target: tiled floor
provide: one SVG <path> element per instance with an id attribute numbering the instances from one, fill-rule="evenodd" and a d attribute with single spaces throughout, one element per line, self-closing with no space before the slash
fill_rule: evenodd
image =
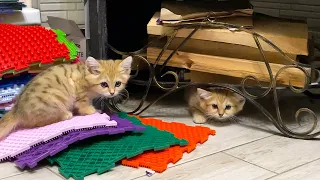
<path id="1" fill-rule="evenodd" d="M 181 179 L 186 180 L 193 179 L 206 180 L 204 179 L 221 180 L 262 180 L 266 179 L 273 180 L 315 180 L 320 179 L 320 141 L 308 141 L 285 138 L 277 135 L 274 127 L 256 110 L 247 103 L 245 112 L 240 114 L 239 122 L 221 123 L 212 123 L 204 125 L 216 130 L 216 135 L 209 138 L 208 141 L 189 154 L 185 154 L 182 160 L 175 164 L 170 164 L 168 169 L 164 172 L 160 174 L 156 174 L 151 177 L 145 176 L 145 168 L 136 169 L 122 166 L 117 166 L 107 173 L 100 175 L 91 175 L 85 178 L 87 180 L 109 180 L 150 179 Z M 0 166 L 0 179 L 15 180 L 54 180 L 65 179 L 58 174 L 58 169 L 55 165 L 51 167 L 44 165 L 33 171 L 20 171 L 12 164 L 3 162 Z M 168 121 L 175 121 L 193 125 L 191 119 L 188 115 L 183 102 L 178 100 L 173 101 L 169 99 L 159 104 L 154 106 L 142 115 L 156 117 Z M 319 104 L 309 102 L 298 97 L 299 98 L 288 98 L 285 102 L 311 107 L 320 112 Z M 290 120 L 296 109 L 295 105 L 291 107 L 286 106 L 282 115 Z"/>

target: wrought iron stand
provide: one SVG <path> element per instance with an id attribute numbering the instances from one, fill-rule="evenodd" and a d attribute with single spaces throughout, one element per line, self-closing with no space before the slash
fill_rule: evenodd
<path id="1" fill-rule="evenodd" d="M 174 92 L 190 86 L 202 86 L 223 88 L 236 93 L 244 97 L 251 103 L 272 122 L 275 127 L 284 135 L 291 138 L 304 139 L 315 139 L 320 137 L 320 131 L 315 132 L 318 122 L 316 114 L 311 110 L 307 108 L 300 108 L 296 113 L 294 118 L 299 122 L 299 115 L 303 112 L 312 115 L 312 127 L 308 130 L 303 132 L 299 132 L 289 129 L 282 119 L 279 107 L 276 81 L 279 75 L 285 70 L 293 68 L 297 68 L 303 72 L 305 76 L 305 83 L 303 88 L 297 89 L 290 84 L 289 87 L 294 93 L 301 93 L 307 90 L 311 82 L 311 73 L 319 74 L 319 71 L 313 66 L 297 62 L 286 55 L 283 51 L 270 41 L 264 37 L 254 32 L 239 26 L 215 21 L 208 18 L 202 22 L 186 24 L 177 26 L 173 32 L 164 35 L 159 38 L 160 39 L 167 36 L 171 36 L 163 48 L 156 60 L 154 65 L 151 65 L 148 60 L 139 54 L 149 46 L 153 41 L 148 44 L 147 46 L 136 52 L 121 52 L 109 45 L 108 46 L 110 49 L 121 55 L 128 55 L 137 57 L 148 65 L 149 71 L 149 79 L 144 94 L 138 107 L 132 111 L 127 113 L 138 115 L 140 114 L 164 97 Z M 212 83 L 208 84 L 200 83 L 191 83 L 179 86 L 179 82 L 178 75 L 172 71 L 163 72 L 163 69 L 171 58 L 192 36 L 196 32 L 202 27 L 211 28 L 220 28 L 227 29 L 231 31 L 242 31 L 251 34 L 260 52 L 262 59 L 264 62 L 269 74 L 270 82 L 265 91 L 259 95 L 250 94 L 247 90 L 246 81 L 250 79 L 256 81 L 259 86 L 261 87 L 259 80 L 254 76 L 248 76 L 243 79 L 241 83 L 241 90 L 239 90 L 233 86 L 225 84 L 220 84 Z M 169 56 L 164 62 L 160 69 L 160 73 L 163 73 L 162 76 L 172 75 L 175 79 L 175 84 L 171 87 L 163 87 L 158 81 L 155 75 L 155 69 L 164 52 L 173 40 L 179 29 L 183 28 L 193 28 L 193 30 Z M 284 57 L 292 64 L 283 67 L 274 76 L 269 63 L 265 56 L 264 51 L 259 41 L 264 41 L 280 53 Z M 276 118 L 272 115 L 261 105 L 255 100 L 264 97 L 272 92 L 276 114 Z M 155 101 L 145 105 L 145 101 L 148 95 L 149 90 L 152 83 L 154 83 L 161 89 L 165 90 L 165 93 L 156 99 Z M 121 111 L 116 102 L 112 98 L 109 102 L 109 108 L 115 111 Z"/>

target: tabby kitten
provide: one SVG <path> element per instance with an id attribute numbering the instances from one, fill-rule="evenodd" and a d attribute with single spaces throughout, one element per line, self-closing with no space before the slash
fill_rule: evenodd
<path id="1" fill-rule="evenodd" d="M 245 102 L 245 98 L 237 94 L 227 90 L 221 89 L 210 89 L 206 90 L 199 88 L 195 88 L 193 87 L 186 91 L 185 97 L 188 103 L 190 112 L 193 117 L 194 123 L 205 123 L 209 119 L 213 119 L 219 121 L 225 121 L 234 116 L 243 109 Z"/>
<path id="2" fill-rule="evenodd" d="M 16 100 L 15 106 L 0 120 L 0 139 L 6 136 L 13 130 L 19 128 L 31 128 L 43 126 L 72 118 L 74 113 L 81 115 L 89 115 L 97 112 L 92 103 L 94 97 L 113 97 L 118 95 L 120 91 L 124 89 L 130 76 L 132 57 L 128 57 L 123 60 L 97 60 L 92 57 L 88 57 L 86 61 L 76 64 L 64 64 L 51 67 L 41 73 L 32 79 L 25 87 Z"/>

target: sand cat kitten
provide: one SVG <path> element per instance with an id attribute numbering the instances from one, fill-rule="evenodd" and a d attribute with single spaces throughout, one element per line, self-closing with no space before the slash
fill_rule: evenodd
<path id="1" fill-rule="evenodd" d="M 235 115 L 242 110 L 245 103 L 245 99 L 241 96 L 237 94 L 227 90 L 221 89 L 210 89 L 206 90 L 199 88 L 195 88 L 193 87 L 186 91 L 186 99 L 188 103 L 191 115 L 193 116 L 193 121 L 196 123 L 205 123 L 209 119 L 213 119 L 219 121 L 223 121 L 227 120 Z"/>
<path id="2" fill-rule="evenodd" d="M 81 115 L 87 115 L 95 113 L 96 111 L 92 104 L 92 99 L 99 96 L 110 97 L 117 96 L 119 92 L 125 88 L 126 84 L 130 77 L 132 57 L 128 57 L 123 60 L 97 60 L 89 56 L 86 61 L 78 64 L 66 64 L 54 66 L 44 71 L 32 79 L 25 87 L 17 99 L 15 105 L 0 121 L 0 139 L 6 136 L 13 130 L 19 128 L 30 128 L 43 126 L 72 118 L 74 113 Z"/>

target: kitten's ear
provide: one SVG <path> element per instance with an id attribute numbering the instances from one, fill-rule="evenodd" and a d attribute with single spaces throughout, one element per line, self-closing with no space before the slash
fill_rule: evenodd
<path id="1" fill-rule="evenodd" d="M 197 94 L 201 97 L 199 98 L 205 99 L 209 99 L 212 95 L 212 93 L 203 89 L 199 88 L 197 88 Z"/>
<path id="2" fill-rule="evenodd" d="M 123 60 L 120 64 L 121 68 L 125 69 L 126 70 L 130 70 L 131 69 L 131 65 L 133 60 L 132 56 L 129 56 Z"/>
<path id="3" fill-rule="evenodd" d="M 233 95 L 240 104 L 244 104 L 246 101 L 246 99 L 242 96 L 236 93 L 233 93 Z"/>
<path id="4" fill-rule="evenodd" d="M 87 68 L 90 73 L 98 75 L 96 74 L 100 74 L 99 68 L 100 66 L 99 62 L 94 58 L 90 56 L 89 56 L 85 62 Z"/>

